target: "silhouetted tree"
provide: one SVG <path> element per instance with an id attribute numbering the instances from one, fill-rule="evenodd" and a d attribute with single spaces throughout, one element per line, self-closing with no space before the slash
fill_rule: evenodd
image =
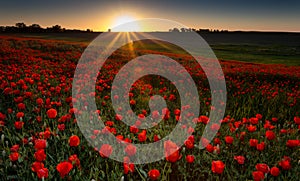
<path id="1" fill-rule="evenodd" d="M 20 29 L 23 29 L 27 27 L 25 23 L 21 22 L 20 23 L 16 23 L 15 26 Z"/>
<path id="2" fill-rule="evenodd" d="M 37 29 L 41 28 L 42 27 L 38 24 L 33 24 L 29 27 Z"/>
<path id="3" fill-rule="evenodd" d="M 26 32 L 27 31 L 27 27 L 25 23 L 21 22 L 20 23 L 16 23 L 15 26 L 15 27 L 8 28 L 13 32 Z"/>
<path id="4" fill-rule="evenodd" d="M 172 32 L 180 32 L 178 28 L 173 28 Z"/>
<path id="5" fill-rule="evenodd" d="M 0 26 L 0 32 L 5 33 L 42 33 L 40 32 L 47 33 L 58 33 L 62 32 L 77 33 L 87 32 L 91 33 L 94 31 L 90 29 L 88 29 L 84 30 L 86 31 L 81 30 L 73 29 L 72 30 L 63 28 L 59 25 L 55 25 L 51 27 L 44 28 L 42 27 L 38 24 L 33 24 L 29 26 L 22 22 L 18 22 L 20 23 L 16 23 L 15 26 Z M 101 33 L 100 31 L 99 33 Z"/>
<path id="6" fill-rule="evenodd" d="M 43 30 L 39 24 L 33 24 L 28 27 L 30 33 L 31 32 L 38 33 L 39 32 L 43 32 Z"/>
<path id="7" fill-rule="evenodd" d="M 62 29 L 60 25 L 54 25 L 56 26 L 52 26 L 50 29 L 54 32 L 62 32 Z"/>
<path id="8" fill-rule="evenodd" d="M 4 32 L 5 31 L 5 27 L 4 26 L 0 26 L 0 32 Z"/>

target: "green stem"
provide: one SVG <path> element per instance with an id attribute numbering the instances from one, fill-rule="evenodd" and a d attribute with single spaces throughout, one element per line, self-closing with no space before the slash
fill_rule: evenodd
<path id="1" fill-rule="evenodd" d="M 146 180 L 142 175 L 140 172 L 138 166 L 137 169 L 136 169 L 139 175 L 143 181 L 147 181 Z"/>
<path id="2" fill-rule="evenodd" d="M 106 176 L 107 180 L 109 180 L 108 177 L 108 169 L 109 171 L 107 159 L 105 159 L 106 167 Z"/>
<path id="3" fill-rule="evenodd" d="M 163 171 L 162 176 L 162 180 L 164 180 L 165 176 L 165 172 L 168 162 L 166 161 Z"/>

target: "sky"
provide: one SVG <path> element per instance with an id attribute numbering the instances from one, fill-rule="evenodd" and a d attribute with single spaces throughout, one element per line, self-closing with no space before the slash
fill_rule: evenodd
<path id="1" fill-rule="evenodd" d="M 223 29 L 233 31 L 237 30 L 248 31 L 279 31 L 300 32 L 300 0 L 245 0 L 247 1 L 239 0 L 175 0 L 53 0 L 49 1 L 41 0 L 12 0 L 6 1 L 2 0 L 0 3 L 0 25 L 13 25 L 18 22 L 23 22 L 28 25 L 35 23 L 45 27 L 57 25 L 70 29 L 80 29 L 82 30 L 91 29 L 95 31 L 104 31 L 117 25 L 123 21 L 147 18 L 159 18 L 172 20 L 180 23 L 192 28 L 201 29 Z"/>

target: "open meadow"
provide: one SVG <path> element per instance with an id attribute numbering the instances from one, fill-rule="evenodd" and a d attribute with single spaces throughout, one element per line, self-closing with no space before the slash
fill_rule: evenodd
<path id="1" fill-rule="evenodd" d="M 95 97 L 99 115 L 105 125 L 105 129 L 93 131 L 92 139 L 96 140 L 103 134 L 112 133 L 123 147 L 126 155 L 122 164 L 107 157 L 115 151 L 108 143 L 95 148 L 90 145 L 79 129 L 74 114 L 79 111 L 73 107 L 72 87 L 75 70 L 79 59 L 87 46 L 97 35 L 92 33 L 80 36 L 60 34 L 42 34 L 32 35 L 0 34 L 0 180 L 123 180 L 271 180 L 299 180 L 300 176 L 300 46 L 299 34 L 281 35 L 262 39 L 257 35 L 256 39 L 249 35 L 247 40 L 245 34 L 237 34 L 242 38 L 234 40 L 229 34 L 217 38 L 212 34 L 202 36 L 209 43 L 217 56 L 225 76 L 227 95 L 225 117 L 216 124 L 211 125 L 209 129 L 219 129 L 212 142 L 207 142 L 201 137 L 204 127 L 209 124 L 208 113 L 215 108 L 211 106 L 211 94 L 206 76 L 200 66 L 181 51 L 169 52 L 159 45 L 152 42 L 136 43 L 120 48 L 111 55 L 98 74 L 95 87 L 91 92 Z M 190 105 L 180 105 L 180 96 L 173 84 L 163 77 L 149 75 L 135 82 L 131 88 L 129 98 L 131 108 L 139 118 L 134 125 L 128 126 L 121 122 L 126 116 L 116 114 L 112 106 L 112 99 L 117 100 L 117 96 L 111 96 L 112 82 L 119 69 L 133 58 L 151 53 L 168 56 L 183 65 L 196 83 L 200 99 L 200 115 L 192 115 L 196 128 L 180 123 L 191 135 L 180 148 L 175 141 L 166 141 L 164 145 L 166 156 L 163 160 L 148 164 L 134 164 L 130 162 L 131 156 L 137 151 L 131 143 L 151 143 L 162 139 L 171 132 L 174 127 L 182 121 L 180 114 L 182 109 L 189 110 Z M 152 95 L 161 95 L 166 101 L 168 107 L 150 112 L 148 103 Z M 137 125 L 143 123 L 143 118 L 149 115 L 154 119 L 163 120 L 150 129 L 138 129 Z M 202 144 L 205 148 L 199 149 Z"/>

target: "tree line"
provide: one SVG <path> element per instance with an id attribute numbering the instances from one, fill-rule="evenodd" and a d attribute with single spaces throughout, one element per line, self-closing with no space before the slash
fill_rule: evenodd
<path id="1" fill-rule="evenodd" d="M 229 32 L 228 30 L 224 30 L 212 29 L 203 29 L 187 28 L 172 28 L 174 29 L 169 29 L 169 32 L 190 32 L 205 33 L 212 33 L 225 32 Z"/>
<path id="2" fill-rule="evenodd" d="M 3 32 L 12 33 L 51 33 L 70 32 L 93 32 L 92 30 L 88 29 L 84 31 L 85 30 L 80 30 L 72 29 L 74 30 L 63 28 L 59 25 L 56 25 L 49 27 L 44 28 L 37 24 L 26 25 L 25 23 L 21 22 L 17 23 L 16 22 L 15 26 L 0 26 L 0 32 L 5 33 Z"/>
<path id="3" fill-rule="evenodd" d="M 0 26 L 0 33 L 46 33 L 52 33 L 71 32 L 93 32 L 93 30 L 89 29 L 83 30 L 69 29 L 63 28 L 59 25 L 55 25 L 51 27 L 48 27 L 44 28 L 37 24 L 26 25 L 25 23 L 21 22 L 17 23 L 16 22 L 15 26 Z M 208 29 L 204 29 L 184 28 L 175 28 L 177 27 L 169 29 L 169 32 L 188 32 L 207 33 L 213 33 L 224 32 L 228 32 L 228 30 Z M 108 31 L 110 32 L 110 28 Z"/>

